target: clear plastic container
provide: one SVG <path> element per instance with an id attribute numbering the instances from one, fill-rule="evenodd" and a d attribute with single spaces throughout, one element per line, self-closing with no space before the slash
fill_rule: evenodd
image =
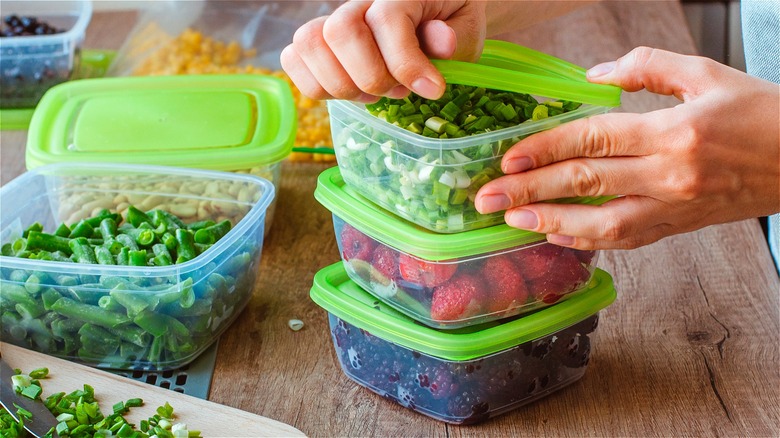
<path id="1" fill-rule="evenodd" d="M 47 35 L 4 37 L 0 38 L 0 108 L 30 108 L 35 106 L 45 92 L 54 85 L 69 80 L 78 68 L 80 50 L 92 13 L 91 1 L 87 0 L 29 1 L 4 0 L 2 7 L 3 17 L 13 14 L 20 16 L 33 16 L 56 28 L 66 30 L 62 33 Z"/>
<path id="2" fill-rule="evenodd" d="M 45 164 L 68 162 L 95 162 L 153 164 L 247 173 L 262 177 L 272 182 L 277 190 L 281 174 L 281 163 L 291 152 L 297 124 L 291 89 L 286 82 L 274 77 L 257 75 L 193 75 L 187 76 L 104 78 L 73 81 L 54 87 L 41 100 L 30 123 L 26 152 L 26 165 L 29 170 Z M 267 210 L 266 231 L 271 227 L 276 204 L 274 199 Z"/>
<path id="3" fill-rule="evenodd" d="M 329 101 L 328 106 L 335 153 L 345 181 L 357 191 L 378 205 L 421 226 L 440 233 L 455 233 L 504 223 L 504 211 L 485 215 L 478 213 L 473 202 L 479 187 L 503 174 L 500 167 L 502 156 L 513 145 L 527 136 L 573 120 L 607 112 L 609 108 L 600 106 L 583 106 L 576 110 L 545 119 L 523 123 L 515 127 L 471 136 L 449 139 L 428 138 L 393 125 L 370 114 L 363 105 L 345 101 Z"/>
<path id="4" fill-rule="evenodd" d="M 0 335 L 4 341 L 62 358 L 104 368 L 161 370 L 181 367 L 196 358 L 232 323 L 250 299 L 257 277 L 263 242 L 263 230 L 267 209 L 275 195 L 273 185 L 265 179 L 232 173 L 156 166 L 89 163 L 66 163 L 39 167 L 24 174 L 0 188 L 0 243 L 14 242 L 35 221 L 42 223 L 44 232 L 52 233 L 63 222 L 69 225 L 83 218 L 91 217 L 104 208 L 123 214 L 129 203 L 143 210 L 160 209 L 180 216 L 187 211 L 205 212 L 183 220 L 189 223 L 201 218 L 217 221 L 229 218 L 233 228 L 212 246 L 190 261 L 168 266 L 133 266 L 85 264 L 0 256 Z"/>
<path id="5" fill-rule="evenodd" d="M 320 175 L 314 197 L 333 213 L 334 228 L 341 256 L 349 276 L 363 288 L 383 301 L 422 323 L 435 328 L 450 329 L 473 325 L 529 312 L 569 298 L 584 290 L 595 268 L 598 252 L 569 249 L 547 243 L 543 235 L 515 229 L 504 224 L 455 234 L 441 234 L 422 228 L 379 208 L 355 192 L 354 188 L 344 183 L 338 168 L 330 168 Z"/>
<path id="6" fill-rule="evenodd" d="M 526 316 L 455 331 L 440 331 L 417 324 L 413 320 L 378 302 L 349 279 L 343 267 L 339 263 L 323 269 L 315 275 L 310 297 L 328 312 L 331 332 L 337 357 L 344 373 L 352 380 L 389 400 L 438 420 L 456 424 L 472 424 L 501 414 L 536 400 L 577 381 L 584 375 L 590 359 L 592 335 L 597 326 L 600 311 L 613 302 L 616 296 L 611 277 L 604 271 L 597 270 L 587 292 L 565 302 Z"/>

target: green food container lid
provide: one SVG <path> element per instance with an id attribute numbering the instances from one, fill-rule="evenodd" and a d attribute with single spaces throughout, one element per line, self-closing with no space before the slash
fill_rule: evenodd
<path id="1" fill-rule="evenodd" d="M 273 164 L 289 156 L 295 137 L 297 118 L 292 93 L 287 83 L 275 77 L 260 75 L 181 75 L 176 76 L 132 77 L 89 79 L 67 82 L 51 88 L 40 101 L 30 123 L 26 155 L 26 165 L 28 169 L 56 162 L 117 162 L 139 164 L 155 164 L 229 171 Z"/>
<path id="2" fill-rule="evenodd" d="M 323 206 L 361 232 L 378 241 L 395 249 L 429 261 L 440 261 L 456 259 L 508 249 L 531 243 L 540 242 L 546 238 L 543 234 L 517 229 L 504 224 L 452 234 L 442 234 L 431 231 L 406 220 L 379 207 L 360 195 L 345 183 L 338 167 L 332 167 L 322 172 L 319 176 L 314 196 Z M 597 204 L 605 202 L 609 197 L 583 199 L 580 203 Z"/>
<path id="3" fill-rule="evenodd" d="M 481 325 L 446 331 L 434 329 L 420 324 L 413 319 L 380 302 L 349 279 L 341 261 L 319 271 L 315 276 L 310 295 L 313 301 L 330 313 L 350 324 L 367 331 L 385 340 L 422 353 L 447 360 L 459 361 L 475 359 L 549 335 L 579 322 L 605 308 L 615 300 L 616 294 L 611 276 L 603 270 L 596 269 L 587 290 L 562 302 L 531 314 L 506 321 L 495 321 Z"/>

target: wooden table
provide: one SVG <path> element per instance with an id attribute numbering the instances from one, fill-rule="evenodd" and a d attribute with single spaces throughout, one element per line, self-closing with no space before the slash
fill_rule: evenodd
<path id="1" fill-rule="evenodd" d="M 328 330 L 326 314 L 307 297 L 315 271 L 339 260 L 329 212 L 313 200 L 316 176 L 329 165 L 310 163 L 284 163 L 276 218 L 263 252 L 261 275 L 251 302 L 236 323 L 222 336 L 209 400 L 284 421 L 313 436 L 780 436 L 780 325 L 778 321 L 780 285 L 757 220 L 710 227 L 694 233 L 673 237 L 637 250 L 604 252 L 597 265 L 613 274 L 619 295 L 617 302 L 603 312 L 589 368 L 582 380 L 540 401 L 475 426 L 457 427 L 434 421 L 389 402 L 349 381 L 339 369 Z M 686 53 L 695 52 L 679 3 L 673 2 L 604 2 L 507 37 L 585 66 L 617 58 L 639 44 Z M 89 28 L 86 48 L 116 48 L 133 23 L 133 13 L 98 13 Z M 2 132 L 2 183 L 23 172 L 25 133 Z M 623 111 L 646 112 L 676 103 L 644 92 L 624 96 Z M 298 333 L 287 329 L 288 319 L 301 318 L 307 325 Z"/>

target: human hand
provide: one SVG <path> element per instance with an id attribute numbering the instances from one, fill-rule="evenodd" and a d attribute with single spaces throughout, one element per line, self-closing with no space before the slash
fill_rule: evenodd
<path id="1" fill-rule="evenodd" d="M 335 98 L 361 101 L 365 103 L 375 102 L 380 95 L 399 99 L 409 94 L 410 90 L 426 98 L 437 99 L 444 93 L 445 80 L 427 58 L 452 59 L 475 61 L 481 53 L 485 34 L 485 2 L 453 1 L 418 1 L 350 1 L 341 6 L 331 15 L 312 20 L 297 30 L 292 43 L 283 50 L 280 57 L 282 66 L 301 92 L 310 98 L 319 99 Z"/>
<path id="2" fill-rule="evenodd" d="M 591 82 L 617 85 L 627 91 L 647 90 L 654 93 L 675 96 L 684 102 L 674 107 L 642 114 L 613 113 L 575 121 L 528 137 L 511 148 L 502 158 L 502 170 L 506 175 L 483 186 L 476 197 L 476 207 L 482 214 L 506 209 L 505 220 L 510 226 L 545 233 L 549 242 L 578 249 L 627 249 L 646 245 L 667 236 L 691 231 L 712 225 L 772 214 L 780 209 L 780 86 L 745 74 L 706 58 L 687 56 L 642 47 L 635 49 L 617 61 L 593 67 L 587 74 Z M 575 196 L 596 196 L 625 195 L 599 206 L 545 203 L 539 201 Z"/>

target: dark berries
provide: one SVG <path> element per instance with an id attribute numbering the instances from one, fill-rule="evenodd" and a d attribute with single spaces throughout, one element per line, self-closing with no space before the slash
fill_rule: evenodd
<path id="1" fill-rule="evenodd" d="M 472 424 L 534 400 L 541 395 L 561 388 L 579 379 L 584 373 L 590 357 L 590 332 L 598 316 L 592 316 L 574 325 L 547 336 L 478 359 L 466 361 L 446 361 L 387 342 L 365 330 L 361 330 L 331 315 L 330 319 L 332 335 L 339 346 L 336 351 L 343 370 L 349 377 L 385 397 L 411 409 L 449 423 Z"/>

